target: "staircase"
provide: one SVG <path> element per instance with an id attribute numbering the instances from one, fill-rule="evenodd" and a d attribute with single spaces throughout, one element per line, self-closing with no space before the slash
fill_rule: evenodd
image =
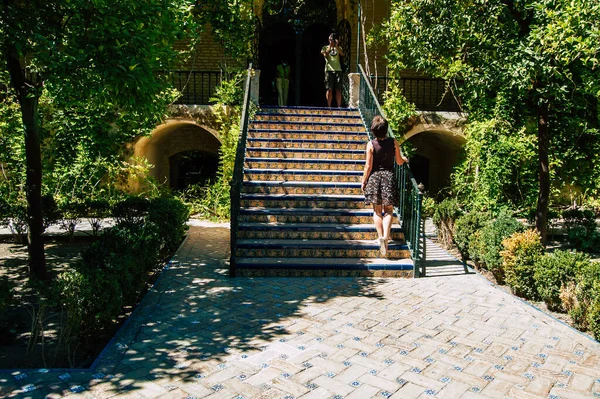
<path id="1" fill-rule="evenodd" d="M 392 235 L 387 258 L 381 257 L 372 218 L 372 207 L 365 205 L 360 183 L 364 164 L 364 153 L 368 136 L 358 111 L 343 109 L 290 107 L 286 108 L 263 108 L 254 117 L 249 126 L 244 168 L 244 179 L 241 193 L 239 221 L 235 254 L 235 276 L 366 276 L 413 277 L 413 263 L 401 229 L 397 222 L 392 227 Z"/>

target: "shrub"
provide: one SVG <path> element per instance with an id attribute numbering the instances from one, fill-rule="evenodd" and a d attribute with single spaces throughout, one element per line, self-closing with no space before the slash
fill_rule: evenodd
<path id="1" fill-rule="evenodd" d="M 551 254 L 547 254 L 539 258 L 535 264 L 534 278 L 539 296 L 546 304 L 549 309 L 555 311 L 566 311 L 573 306 L 567 304 L 573 300 L 568 299 L 568 287 L 573 285 L 576 275 L 586 268 L 590 262 L 589 257 L 584 254 L 575 252 L 557 250 Z M 566 307 L 561 298 L 561 292 L 567 303 Z"/>
<path id="2" fill-rule="evenodd" d="M 577 328 L 583 330 L 591 330 L 596 339 L 600 338 L 600 262 L 589 262 L 578 275 L 576 279 L 575 294 L 576 299 L 574 305 L 569 312 Z"/>
<path id="3" fill-rule="evenodd" d="M 5 311 L 13 302 L 14 298 L 14 294 L 13 287 L 10 281 L 7 276 L 0 276 L 0 312 Z"/>
<path id="4" fill-rule="evenodd" d="M 102 226 L 103 219 L 110 216 L 110 205 L 108 201 L 100 199 L 90 200 L 86 201 L 83 205 L 86 218 L 92 229 L 93 236 L 97 236 Z"/>
<path id="5" fill-rule="evenodd" d="M 479 235 L 474 238 L 476 241 L 472 247 L 474 253 L 474 257 L 480 262 L 484 264 L 487 269 L 490 270 L 499 284 L 504 284 L 505 274 L 502 266 L 503 262 L 500 252 L 503 248 L 502 243 L 503 240 L 515 233 L 524 231 L 524 226 L 516 219 L 509 214 L 508 211 L 501 211 L 497 218 L 485 225 L 480 231 Z"/>
<path id="6" fill-rule="evenodd" d="M 66 232 L 72 242 L 74 235 L 76 226 L 80 222 L 83 215 L 84 215 L 85 209 L 81 203 L 73 201 L 74 202 L 66 202 L 59 205 L 60 223 L 60 228 Z"/>
<path id="7" fill-rule="evenodd" d="M 169 197 L 160 197 L 151 200 L 148 209 L 148 220 L 156 225 L 161 233 L 161 237 L 164 242 L 164 246 L 160 254 L 166 256 L 176 251 L 182 240 L 188 228 L 186 223 L 189 217 L 189 208 L 181 201 L 175 198 Z"/>
<path id="8" fill-rule="evenodd" d="M 528 230 L 523 232 L 517 232 L 506 238 L 501 242 L 504 249 L 499 253 L 502 257 L 506 283 L 511 287 L 516 295 L 529 299 L 538 299 L 538 294 L 534 278 L 535 264 L 538 258 L 544 254 L 544 248 L 540 241 L 540 237 L 535 230 Z"/>
<path id="9" fill-rule="evenodd" d="M 117 224 L 135 224 L 142 223 L 148 212 L 149 200 L 146 198 L 135 196 L 129 196 L 113 205 L 112 213 Z"/>
<path id="10" fill-rule="evenodd" d="M 469 249 L 471 241 L 475 239 L 474 235 L 477 231 L 481 230 L 490 219 L 489 213 L 474 211 L 472 211 L 459 217 L 454 226 L 454 241 L 464 261 L 472 258 L 472 256 Z"/>
<path id="11" fill-rule="evenodd" d="M 435 209 L 433 215 L 433 222 L 437 229 L 439 238 L 442 245 L 447 248 L 451 248 L 453 241 L 453 233 L 455 220 L 460 216 L 461 212 L 458 202 L 454 199 L 448 198 L 440 202 Z"/>
<path id="12" fill-rule="evenodd" d="M 563 212 L 562 216 L 566 227 L 569 243 L 573 248 L 584 251 L 597 250 L 600 246 L 600 233 L 598 233 L 595 219 L 595 215 L 593 211 L 585 209 L 570 209 Z"/>

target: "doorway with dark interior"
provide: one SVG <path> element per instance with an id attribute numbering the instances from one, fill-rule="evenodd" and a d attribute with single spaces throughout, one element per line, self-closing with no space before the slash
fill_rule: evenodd
<path id="1" fill-rule="evenodd" d="M 219 160 L 216 154 L 198 150 L 194 150 L 177 153 L 169 158 L 169 177 L 170 187 L 175 190 L 183 190 L 189 186 L 194 185 L 203 186 L 209 184 L 209 182 L 216 179 L 217 175 Z"/>
<path id="2" fill-rule="evenodd" d="M 326 106 L 324 79 L 324 70 L 325 62 L 321 53 L 322 47 L 328 44 L 328 36 L 336 30 L 337 16 L 335 0 L 265 0 L 263 8 L 262 31 L 260 35 L 259 52 L 259 63 L 261 71 L 260 84 L 260 103 L 264 105 L 277 105 L 277 92 L 275 86 L 275 68 L 282 59 L 286 59 L 291 68 L 291 75 L 288 99 L 288 105 L 295 106 Z"/>

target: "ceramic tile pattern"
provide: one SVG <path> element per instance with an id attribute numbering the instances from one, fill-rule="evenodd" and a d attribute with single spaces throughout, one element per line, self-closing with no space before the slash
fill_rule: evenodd
<path id="1" fill-rule="evenodd" d="M 372 211 L 364 205 L 364 198 L 360 185 L 368 135 L 357 110 L 337 110 L 320 108 L 271 108 L 260 110 L 251 122 L 246 149 L 238 233 L 237 238 L 260 240 L 246 243 L 235 251 L 235 264 L 231 272 L 239 276 L 323 276 L 348 276 L 375 275 L 364 260 L 382 258 L 377 245 L 372 242 L 378 238 L 372 222 Z M 377 265 L 386 268 L 386 276 L 411 277 L 403 260 L 410 259 L 410 252 L 405 245 L 403 232 L 396 223 L 386 260 L 399 260 L 394 264 Z M 311 270 L 294 271 L 298 266 L 297 260 L 307 258 L 338 259 L 335 269 L 328 263 L 311 266 Z M 260 242 L 269 239 L 285 240 L 276 248 Z M 342 244 L 332 249 L 321 244 L 341 239 Z M 361 214 L 340 214 L 339 209 L 364 210 Z M 266 262 L 268 258 L 281 259 L 276 265 Z M 305 240 L 301 245 L 291 243 L 295 240 Z M 349 259 L 360 259 L 360 264 L 352 263 Z M 348 228 L 352 226 L 368 226 L 361 229 Z M 353 269 L 363 267 L 365 274 Z M 255 262 L 265 258 L 262 265 Z M 372 240 L 358 243 L 354 240 Z M 350 274 L 341 273 L 345 268 Z M 398 273 L 392 273 L 396 266 Z"/>
<path id="2" fill-rule="evenodd" d="M 326 398 L 448 398 L 459 399 L 482 398 L 597 398 L 600 394 L 600 344 L 528 305 L 475 274 L 416 279 L 361 277 L 350 271 L 329 272 L 337 277 L 306 278 L 299 270 L 296 277 L 228 278 L 227 271 L 229 229 L 225 226 L 205 225 L 191 228 L 187 239 L 161 277 L 132 316 L 126 327 L 120 330 L 93 370 L 16 370 L 0 373 L 0 398 L 58 398 L 62 397 L 107 399 L 202 398 Z M 260 271 L 244 271 L 251 275 L 260 275 Z"/>

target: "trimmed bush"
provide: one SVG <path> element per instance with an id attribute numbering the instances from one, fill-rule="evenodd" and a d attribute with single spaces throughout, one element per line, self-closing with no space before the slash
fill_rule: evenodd
<path id="1" fill-rule="evenodd" d="M 453 243 L 453 233 L 455 220 L 462 214 L 457 200 L 451 198 L 447 198 L 440 202 L 435 209 L 433 215 L 433 222 L 437 229 L 439 238 L 441 245 L 447 248 L 451 247 Z"/>
<path id="2" fill-rule="evenodd" d="M 558 250 L 551 254 L 547 254 L 541 257 L 536 261 L 535 266 L 534 278 L 539 296 L 546 304 L 549 310 L 566 312 L 568 309 L 561 299 L 561 292 L 566 292 L 569 285 L 574 283 L 577 274 L 589 265 L 590 261 L 589 257 L 584 254 L 575 252 Z"/>
<path id="3" fill-rule="evenodd" d="M 454 226 L 454 241 L 461 254 L 463 260 L 466 261 L 473 258 L 472 257 L 470 249 L 470 243 L 476 239 L 474 236 L 477 231 L 481 230 L 490 219 L 490 215 L 488 213 L 475 211 L 472 211 L 459 217 Z"/>
<path id="4" fill-rule="evenodd" d="M 10 281 L 7 276 L 2 276 L 0 279 L 0 311 L 5 311 L 13 302 L 14 298 L 14 294 L 13 287 Z"/>
<path id="5" fill-rule="evenodd" d="M 589 262 L 578 275 L 576 280 L 575 293 L 576 299 L 574 305 L 569 312 L 577 328 L 584 331 L 590 330 L 596 339 L 600 339 L 600 262 Z"/>
<path id="6" fill-rule="evenodd" d="M 563 212 L 562 216 L 566 227 L 569 244 L 575 249 L 586 251 L 593 251 L 600 250 L 600 232 L 598 234 L 594 211 L 585 209 L 570 209 Z"/>
<path id="7" fill-rule="evenodd" d="M 527 230 L 527 231 L 515 233 L 501 241 L 504 248 L 500 253 L 502 257 L 506 283 L 510 286 L 515 294 L 524 298 L 531 299 L 538 299 L 538 294 L 534 277 L 535 268 L 535 264 L 540 257 L 544 254 L 544 248 L 540 241 L 540 237 L 535 230 Z"/>
<path id="8" fill-rule="evenodd" d="M 113 216 L 118 224 L 131 224 L 142 223 L 148 212 L 149 200 L 146 198 L 135 196 L 130 196 L 121 201 L 120 201 L 113 205 L 112 212 Z"/>
<path id="9" fill-rule="evenodd" d="M 471 245 L 473 256 L 478 262 L 483 263 L 485 267 L 492 272 L 498 284 L 504 284 L 505 280 L 505 275 L 503 267 L 503 259 L 499 252 L 503 250 L 502 243 L 503 240 L 515 233 L 524 231 L 524 225 L 509 214 L 508 211 L 502 211 L 497 218 L 487 224 L 475 235 L 473 245 Z"/>
<path id="10" fill-rule="evenodd" d="M 164 246 L 161 251 L 161 255 L 166 256 L 176 251 L 186 233 L 188 227 L 186 223 L 189 218 L 189 207 L 176 198 L 162 197 L 151 199 L 148 209 L 148 220 L 156 225 L 161 234 L 161 237 L 164 242 Z"/>

